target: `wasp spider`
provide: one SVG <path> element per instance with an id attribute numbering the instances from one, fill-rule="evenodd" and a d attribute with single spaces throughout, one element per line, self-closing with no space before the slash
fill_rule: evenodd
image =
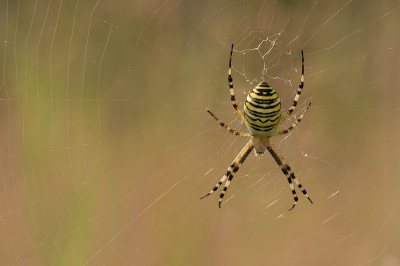
<path id="1" fill-rule="evenodd" d="M 285 121 L 295 109 L 304 85 L 304 60 L 303 51 L 301 51 L 302 57 L 302 71 L 301 80 L 293 104 L 282 118 L 281 115 L 281 105 L 280 100 L 277 94 L 267 82 L 260 82 L 249 94 L 244 105 L 244 115 L 240 110 L 236 102 L 233 87 L 233 80 L 231 74 L 232 70 L 231 65 L 233 49 L 233 44 L 232 44 L 229 61 L 228 79 L 232 104 L 237 113 L 246 126 L 249 132 L 247 133 L 238 132 L 231 128 L 214 115 L 208 108 L 207 111 L 220 125 L 231 133 L 237 136 L 251 137 L 249 141 L 240 152 L 229 167 L 226 173 L 210 192 L 201 197 L 200 199 L 207 197 L 218 189 L 227 178 L 224 188 L 220 195 L 219 203 L 219 207 L 221 207 L 222 200 L 235 174 L 239 169 L 254 148 L 256 154 L 264 154 L 265 149 L 268 150 L 287 178 L 291 190 L 294 198 L 293 206 L 288 210 L 293 209 L 297 203 L 298 199 L 293 183 L 293 181 L 309 201 L 313 203 L 299 181 L 295 176 L 290 167 L 270 141 L 271 137 L 277 136 L 289 133 L 298 125 L 309 108 L 311 104 L 311 102 L 296 121 L 287 129 L 277 132 L 278 125 Z"/>

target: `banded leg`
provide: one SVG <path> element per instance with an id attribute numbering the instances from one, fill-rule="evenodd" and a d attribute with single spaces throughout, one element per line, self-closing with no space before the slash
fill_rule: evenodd
<path id="1" fill-rule="evenodd" d="M 286 134 L 290 132 L 300 123 L 303 118 L 304 114 L 306 113 L 309 108 L 311 104 L 311 101 L 308 106 L 306 108 L 302 114 L 288 129 L 277 132 L 272 136 L 275 136 L 282 135 Z"/>
<path id="2" fill-rule="evenodd" d="M 294 186 L 292 182 L 293 181 L 295 182 L 298 187 L 301 191 L 311 203 L 313 203 L 311 199 L 309 197 L 306 191 L 302 186 L 295 176 L 290 167 L 272 144 L 270 144 L 267 148 L 267 149 L 275 160 L 281 169 L 284 174 L 285 174 L 294 198 L 294 202 L 292 207 L 289 210 L 289 211 L 293 209 L 297 203 L 298 199 Z"/>
<path id="3" fill-rule="evenodd" d="M 220 125 L 234 135 L 238 136 L 242 136 L 251 137 L 251 134 L 249 133 L 244 133 L 236 131 L 231 128 L 223 122 L 208 109 L 207 110 L 207 111 Z"/>
<path id="4" fill-rule="evenodd" d="M 236 105 L 235 93 L 234 95 L 233 85 L 233 81 L 231 73 L 232 73 L 231 63 L 232 59 L 233 48 L 233 44 L 232 43 L 230 54 L 229 62 L 228 79 L 230 91 L 231 99 L 232 104 L 237 113 L 242 120 L 243 121 L 244 121 L 244 117 L 237 104 Z"/>
<path id="5" fill-rule="evenodd" d="M 301 79 L 293 104 L 289 109 L 285 115 L 281 118 L 280 123 L 284 122 L 288 117 L 295 109 L 296 107 L 304 86 L 304 61 L 303 50 L 301 50 L 302 58 L 302 72 Z"/>
<path id="6" fill-rule="evenodd" d="M 254 148 L 251 139 L 244 147 L 237 156 L 232 163 L 228 169 L 226 173 L 221 179 L 214 187 L 212 190 L 200 198 L 200 199 L 204 198 L 208 196 L 217 190 L 228 177 L 228 181 L 225 184 L 224 188 L 220 195 L 219 204 L 220 209 L 221 207 L 222 200 L 235 174 L 239 169 L 248 156 Z"/>

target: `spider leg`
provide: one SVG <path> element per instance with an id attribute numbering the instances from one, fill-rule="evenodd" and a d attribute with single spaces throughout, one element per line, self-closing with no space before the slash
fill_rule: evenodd
<path id="1" fill-rule="evenodd" d="M 234 135 L 238 136 L 242 136 L 251 137 L 251 134 L 249 133 L 244 133 L 236 131 L 231 128 L 223 122 L 215 115 L 208 109 L 207 110 L 207 111 L 220 125 Z"/>
<path id="2" fill-rule="evenodd" d="M 303 50 L 301 50 L 302 58 L 302 72 L 301 79 L 293 104 L 289 109 L 285 115 L 281 118 L 280 123 L 284 122 L 288 117 L 295 109 L 296 107 L 304 86 L 304 59 Z"/>
<path id="3" fill-rule="evenodd" d="M 301 121 L 302 120 L 304 115 L 307 111 L 309 108 L 311 104 L 311 101 L 309 104 L 303 112 L 301 116 L 291 125 L 288 129 L 277 132 L 272 136 L 274 136 L 283 135 L 288 133 L 294 129 Z"/>
<path id="4" fill-rule="evenodd" d="M 292 207 L 289 210 L 289 211 L 293 209 L 297 203 L 298 199 L 294 186 L 292 182 L 293 181 L 295 182 L 298 187 L 301 191 L 311 203 L 313 203 L 311 199 L 309 197 L 306 191 L 302 186 L 295 176 L 290 167 L 284 159 L 279 153 L 275 147 L 271 144 L 267 147 L 267 149 L 275 160 L 281 169 L 284 174 L 285 174 L 294 198 L 294 202 Z"/>
<path id="5" fill-rule="evenodd" d="M 232 59 L 233 48 L 233 44 L 232 43 L 230 54 L 229 62 L 228 79 L 230 91 L 231 99 L 232 104 L 237 113 L 241 119 L 243 121 L 244 121 L 244 117 L 237 104 L 236 103 L 235 95 L 234 93 L 233 86 L 232 71 L 231 63 Z"/>
<path id="6" fill-rule="evenodd" d="M 224 188 L 220 195 L 219 204 L 220 209 L 221 207 L 222 200 L 235 174 L 239 169 L 248 156 L 254 148 L 251 139 L 244 147 L 237 156 L 229 167 L 226 173 L 221 179 L 214 187 L 212 190 L 200 198 L 200 199 L 204 198 L 208 196 L 217 190 L 228 177 L 228 181 L 225 184 Z"/>

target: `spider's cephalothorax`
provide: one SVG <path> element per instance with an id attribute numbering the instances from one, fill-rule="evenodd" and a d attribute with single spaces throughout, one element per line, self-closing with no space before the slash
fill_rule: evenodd
<path id="1" fill-rule="evenodd" d="M 229 62 L 228 79 L 232 104 L 242 121 L 244 121 L 248 129 L 249 133 L 244 133 L 233 130 L 218 118 L 207 108 L 208 113 L 224 128 L 234 135 L 250 137 L 248 142 L 231 164 L 226 173 L 210 192 L 200 198 L 201 199 L 208 196 L 218 189 L 227 178 L 224 188 L 220 195 L 219 203 L 219 207 L 221 207 L 222 200 L 234 176 L 253 149 L 255 150 L 256 154 L 264 154 L 264 150 L 268 150 L 285 175 L 293 195 L 294 201 L 292 206 L 289 210 L 293 209 L 297 203 L 298 199 L 293 183 L 293 181 L 311 203 L 313 203 L 306 191 L 295 176 L 290 167 L 270 141 L 270 137 L 286 134 L 293 130 L 300 122 L 310 106 L 311 102 L 298 119 L 287 129 L 277 132 L 276 131 L 279 125 L 286 120 L 295 109 L 304 85 L 304 60 L 303 51 L 301 51 L 302 57 L 302 71 L 301 80 L 293 103 L 285 115 L 281 118 L 281 105 L 280 100 L 276 92 L 269 86 L 267 82 L 262 82 L 255 87 L 249 94 L 244 105 L 244 116 L 236 103 L 233 87 L 233 80 L 231 74 L 232 70 L 231 65 L 233 49 L 232 43 Z"/>

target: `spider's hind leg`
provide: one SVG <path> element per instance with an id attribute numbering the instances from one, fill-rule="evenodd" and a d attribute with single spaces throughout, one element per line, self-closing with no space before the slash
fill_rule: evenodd
<path id="1" fill-rule="evenodd" d="M 238 105 L 237 105 L 233 87 L 232 68 L 232 62 L 233 46 L 234 46 L 232 43 L 229 60 L 228 77 L 229 88 L 230 90 L 231 100 L 233 107 L 243 122 L 244 121 L 245 121 L 244 117 Z"/>
<path id="2" fill-rule="evenodd" d="M 301 94 L 304 87 L 304 79 L 305 81 L 304 74 L 304 57 L 303 50 L 301 50 L 302 62 L 302 73 L 298 89 L 294 100 L 292 105 L 284 116 L 281 118 L 280 123 L 283 123 L 295 109 L 297 105 L 297 103 L 299 99 Z"/>

